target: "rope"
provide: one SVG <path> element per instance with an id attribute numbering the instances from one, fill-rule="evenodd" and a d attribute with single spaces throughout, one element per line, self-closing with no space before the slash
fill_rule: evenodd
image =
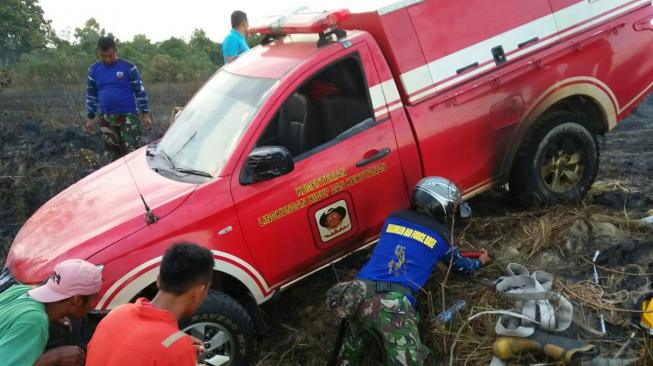
<path id="1" fill-rule="evenodd" d="M 630 276 L 643 276 L 647 277 L 649 276 L 653 276 L 653 273 L 641 272 L 643 273 L 636 273 L 617 270 L 606 267 L 596 264 L 596 267 L 605 271 Z M 594 263 L 584 257 L 580 257 L 582 260 L 590 264 Z M 633 264 L 629 264 L 632 266 L 635 266 L 641 269 L 641 267 Z"/>
<path id="2" fill-rule="evenodd" d="M 505 315 L 523 319 L 524 320 L 532 321 L 534 320 L 519 313 L 502 310 L 496 310 L 494 311 L 485 311 L 477 313 L 466 320 L 458 330 L 450 351 L 449 354 L 450 354 L 449 365 L 453 366 L 455 346 L 456 346 L 458 339 L 462 331 L 467 325 L 468 323 L 482 315 Z"/>

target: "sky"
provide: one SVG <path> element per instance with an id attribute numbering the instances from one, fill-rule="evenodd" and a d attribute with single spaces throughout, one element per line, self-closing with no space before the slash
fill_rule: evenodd
<path id="1" fill-rule="evenodd" d="M 52 26 L 59 36 L 72 41 L 75 28 L 83 26 L 87 19 L 94 17 L 106 31 L 112 33 L 119 39 L 126 41 L 131 40 L 135 34 L 145 34 L 151 41 L 156 42 L 175 37 L 188 40 L 194 29 L 202 28 L 212 40 L 221 42 L 230 30 L 230 15 L 233 10 L 241 10 L 246 12 L 251 23 L 267 15 L 279 14 L 286 9 L 291 9 L 308 4 L 319 4 L 318 7 L 329 8 L 342 8 L 343 4 L 354 3 L 358 6 L 372 6 L 377 3 L 386 3 L 390 0 L 333 0 L 329 1 L 301 0 L 240 0 L 234 1 L 212 0 L 52 0 L 38 0 L 44 11 L 45 18 L 52 21 Z"/>

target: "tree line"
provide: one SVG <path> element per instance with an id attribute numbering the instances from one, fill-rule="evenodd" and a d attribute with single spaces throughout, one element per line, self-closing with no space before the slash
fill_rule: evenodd
<path id="1" fill-rule="evenodd" d="M 1 0 L 0 5 L 0 69 L 5 69 L 15 84 L 24 84 L 78 83 L 85 81 L 88 67 L 97 60 L 96 49 L 97 40 L 102 36 L 111 35 L 93 18 L 87 20 L 83 27 L 74 29 L 74 41 L 69 41 L 58 37 L 52 28 L 49 20 L 45 19 L 41 8 L 36 0 Z M 140 69 L 143 79 L 147 82 L 180 82 L 205 80 L 223 64 L 221 45 L 208 38 L 203 30 L 195 29 L 188 41 L 175 37 L 159 42 L 153 42 L 143 34 L 136 35 L 133 39 L 127 41 L 116 39 L 120 57 L 134 62 Z M 251 47 L 259 41 L 256 37 L 247 37 Z"/>

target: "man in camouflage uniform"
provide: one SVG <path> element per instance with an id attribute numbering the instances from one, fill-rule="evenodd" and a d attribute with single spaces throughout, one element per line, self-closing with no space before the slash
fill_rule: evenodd
<path id="1" fill-rule="evenodd" d="M 421 180 L 414 189 L 411 198 L 412 209 L 395 212 L 386 219 L 379 240 L 369 260 L 358 273 L 353 281 L 338 284 L 327 291 L 327 304 L 337 316 L 348 319 L 350 329 L 345 335 L 339 351 L 337 364 L 342 365 L 357 365 L 365 351 L 364 346 L 369 335 L 378 335 L 383 342 L 387 365 L 422 365 L 431 351 L 421 343 L 418 328 L 419 316 L 415 310 L 415 296 L 426 282 L 437 262 L 452 263 L 452 270 L 462 273 L 473 273 L 492 260 L 484 249 L 479 259 L 462 258 L 456 247 L 452 248 L 447 240 L 446 222 L 448 217 L 459 211 L 464 218 L 469 214 L 468 206 L 463 204 L 464 210 L 458 209 L 462 202 L 460 192 L 451 181 L 442 178 L 434 177 Z"/>
<path id="2" fill-rule="evenodd" d="M 149 112 L 148 98 L 137 67 L 132 63 L 123 59 L 119 59 L 115 42 L 112 37 L 102 37 L 98 42 L 98 54 L 101 59 L 90 67 L 88 73 L 86 106 L 87 110 L 87 122 L 86 129 L 89 134 L 95 131 L 94 118 L 98 115 L 103 139 L 106 148 L 114 161 L 141 146 L 141 122 L 137 112 L 142 112 L 142 121 L 145 128 L 150 129 L 152 122 Z"/>

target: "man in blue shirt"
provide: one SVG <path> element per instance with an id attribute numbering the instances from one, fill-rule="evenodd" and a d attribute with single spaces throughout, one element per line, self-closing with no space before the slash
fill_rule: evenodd
<path id="1" fill-rule="evenodd" d="M 231 15 L 231 22 L 232 28 L 230 32 L 223 41 L 222 46 L 223 55 L 225 64 L 234 60 L 241 54 L 250 49 L 245 38 L 248 33 L 248 21 L 246 13 L 236 10 Z"/>
<path id="2" fill-rule="evenodd" d="M 139 110 L 142 115 L 142 122 L 145 128 L 150 129 L 152 124 L 147 96 L 137 67 L 132 63 L 123 59 L 119 59 L 115 42 L 112 37 L 100 37 L 97 46 L 98 55 L 102 59 L 89 67 L 88 75 L 86 105 L 87 111 L 87 122 L 86 129 L 89 134 L 95 132 L 94 118 L 98 116 L 105 146 L 115 160 L 140 147 L 141 124 L 138 114 Z"/>
<path id="3" fill-rule="evenodd" d="M 459 211 L 462 217 L 469 216 L 470 210 L 466 203 L 462 203 L 461 193 L 451 181 L 438 177 L 423 178 L 416 186 L 411 196 L 412 209 L 393 213 L 386 220 L 378 242 L 369 260 L 358 273 L 354 282 L 364 282 L 362 300 L 352 315 L 350 322 L 350 331 L 346 334 L 339 352 L 338 365 L 357 365 L 364 351 L 364 335 L 371 332 L 381 336 L 385 349 L 387 365 L 422 365 L 430 351 L 421 341 L 418 329 L 419 317 L 415 310 L 415 295 L 420 292 L 438 262 L 448 265 L 457 273 L 473 273 L 492 260 L 484 249 L 479 259 L 469 259 L 461 256 L 456 247 L 449 246 L 446 224 L 449 218 Z M 327 302 L 331 307 L 330 301 L 327 294 Z"/>

